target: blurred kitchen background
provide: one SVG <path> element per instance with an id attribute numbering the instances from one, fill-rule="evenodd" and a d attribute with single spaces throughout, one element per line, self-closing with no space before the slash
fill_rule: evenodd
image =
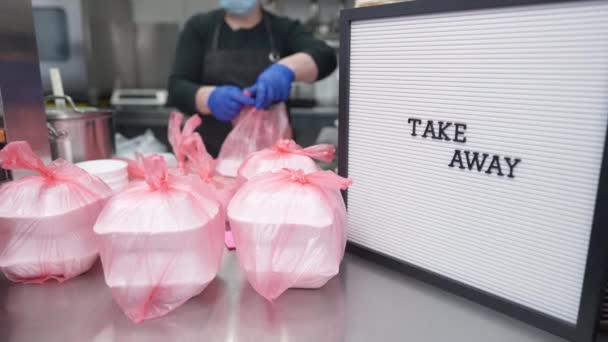
<path id="1" fill-rule="evenodd" d="M 161 142 L 165 144 L 168 115 L 173 109 L 167 106 L 166 86 L 173 59 L 175 46 L 181 27 L 190 16 L 217 8 L 220 0 L 32 0 L 36 35 L 41 73 L 45 95 L 51 93 L 49 70 L 54 67 L 60 69 L 65 93 L 73 97 L 79 106 L 110 107 L 116 111 L 115 122 L 117 131 L 125 139 L 152 133 Z M 294 84 L 290 101 L 294 129 L 299 143 L 306 146 L 316 143 L 337 143 L 338 71 L 316 84 Z M 267 10 L 299 20 L 338 52 L 339 44 L 339 9 L 355 6 L 354 0 L 270 0 L 262 2 Z"/>

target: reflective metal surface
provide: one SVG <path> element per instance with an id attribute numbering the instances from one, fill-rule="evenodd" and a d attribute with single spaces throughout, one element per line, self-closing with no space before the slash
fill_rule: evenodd
<path id="1" fill-rule="evenodd" d="M 58 48 L 67 45 L 67 52 L 64 58 L 52 59 L 41 59 L 41 72 L 44 88 L 47 93 L 51 92 L 49 69 L 55 67 L 60 69 L 66 94 L 73 96 L 78 101 L 88 101 L 94 105 L 100 97 L 108 97 L 114 86 L 125 87 L 133 87 L 136 78 L 135 43 L 135 28 L 132 18 L 130 1 L 120 0 L 32 0 L 34 8 L 39 14 L 45 11 L 59 11 L 67 22 L 67 43 L 55 42 Z M 45 30 L 58 30 L 59 22 L 43 21 L 44 15 L 38 15 L 37 29 L 39 37 L 46 37 Z"/>
<path id="2" fill-rule="evenodd" d="M 165 89 L 167 85 L 167 80 L 170 74 L 176 46 L 180 28 L 176 23 L 137 23 L 136 49 L 137 65 L 136 64 L 137 78 L 136 87 L 147 89 Z"/>
<path id="3" fill-rule="evenodd" d="M 54 67 L 60 69 L 65 91 L 69 94 L 75 94 L 80 95 L 80 92 L 84 92 L 82 96 L 86 96 L 86 86 L 88 82 L 88 75 L 86 71 L 86 52 L 85 38 L 86 32 L 83 32 L 82 1 L 74 1 L 39 0 L 32 0 L 34 10 L 37 12 L 37 21 L 36 26 L 39 39 L 45 39 L 45 31 L 53 31 L 59 29 L 46 26 L 52 24 L 59 25 L 61 22 L 41 22 L 43 11 L 56 11 L 62 15 L 57 18 L 65 20 L 66 36 L 67 42 L 49 42 L 46 44 L 53 44 L 57 48 L 61 47 L 66 50 L 65 57 L 51 60 L 40 59 L 41 76 L 43 83 L 43 87 L 47 93 L 51 93 L 51 86 L 49 74 L 49 69 Z M 42 52 L 40 56 L 45 56 Z"/>
<path id="4" fill-rule="evenodd" d="M 47 101 L 54 99 L 65 99 L 69 106 L 65 108 L 47 109 L 48 129 L 52 155 L 53 159 L 61 158 L 73 162 L 79 162 L 90 160 L 111 158 L 115 149 L 114 136 L 115 131 L 114 124 L 114 111 L 92 108 L 77 108 L 70 96 L 51 96 L 46 97 Z"/>
<path id="5" fill-rule="evenodd" d="M 28 285 L 9 284 L 0 277 L 0 341 L 15 342 L 45 341 L 50 342 L 171 341 L 282 342 L 393 341 L 432 342 L 438 341 L 495 342 L 543 342 L 563 340 L 485 308 L 383 268 L 347 253 L 341 274 L 320 290 L 289 290 L 274 302 L 267 302 L 253 291 L 240 271 L 234 252 L 226 252 L 219 277 L 201 294 L 165 317 L 136 325 L 129 321 L 112 300 L 109 289 L 104 285 L 102 270 L 99 264 L 87 274 L 62 284 Z"/>
<path id="6" fill-rule="evenodd" d="M 34 151 L 47 160 L 50 158 L 50 153 L 42 95 L 42 91 L 31 4 L 30 0 L 1 0 L 0 5 L 0 88 L 5 116 L 4 120 L 8 141 L 27 140 L 31 145 Z M 13 174 L 17 177 L 18 173 Z"/>

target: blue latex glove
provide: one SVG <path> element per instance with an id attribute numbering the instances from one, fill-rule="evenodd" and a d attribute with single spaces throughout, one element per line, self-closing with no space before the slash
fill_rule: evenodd
<path id="1" fill-rule="evenodd" d="M 221 121 L 230 121 L 237 116 L 245 105 L 253 106 L 255 103 L 254 99 L 245 95 L 239 87 L 228 85 L 223 86 L 217 86 L 210 94 L 207 105 L 215 118 Z"/>
<path id="2" fill-rule="evenodd" d="M 247 89 L 255 98 L 255 104 L 257 109 L 263 109 L 276 102 L 285 101 L 289 98 L 292 84 L 295 78 L 294 72 L 286 66 L 281 64 L 273 64 L 260 74 L 255 84 L 251 87 Z"/>

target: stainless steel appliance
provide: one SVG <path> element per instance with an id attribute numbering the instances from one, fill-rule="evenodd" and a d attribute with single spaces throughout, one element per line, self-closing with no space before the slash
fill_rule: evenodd
<path id="1" fill-rule="evenodd" d="M 50 156 L 49 149 L 49 143 L 47 138 L 38 58 L 37 54 L 31 3 L 29 0 L 1 0 L 0 6 L 0 115 L 3 119 L 3 130 L 7 141 L 25 140 L 29 142 L 32 148 L 41 158 L 48 160 Z M 13 172 L 14 179 L 20 177 L 23 173 Z"/>
<path id="2" fill-rule="evenodd" d="M 166 105 L 168 97 L 168 92 L 164 89 L 115 89 L 112 94 L 111 100 L 110 102 L 113 107 L 120 108 L 126 106 L 142 106 L 163 107 Z"/>
<path id="3" fill-rule="evenodd" d="M 45 92 L 50 94 L 51 88 L 48 70 L 53 67 L 59 68 L 62 74 L 66 93 L 70 94 L 78 101 L 87 101 L 95 105 L 100 97 L 109 97 L 112 88 L 116 86 L 125 87 L 133 87 L 136 79 L 135 27 L 132 17 L 130 1 L 120 0 L 32 0 L 37 41 L 40 58 L 41 75 Z"/>
<path id="4" fill-rule="evenodd" d="M 47 96 L 46 100 L 63 99 L 69 104 L 69 108 L 61 108 L 47 109 L 48 131 L 53 159 L 60 158 L 73 162 L 89 160 L 111 158 L 115 149 L 114 142 L 114 111 L 95 108 L 77 108 L 70 96 Z"/>

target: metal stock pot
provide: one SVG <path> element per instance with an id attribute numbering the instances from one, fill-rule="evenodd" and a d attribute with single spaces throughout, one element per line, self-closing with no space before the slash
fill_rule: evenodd
<path id="1" fill-rule="evenodd" d="M 53 159 L 61 158 L 73 162 L 77 162 L 89 160 L 111 158 L 115 150 L 114 135 L 114 111 L 89 107 L 85 108 L 77 108 L 70 96 L 56 96 L 52 95 L 45 97 L 45 103 L 51 100 L 63 99 L 68 103 L 68 107 L 46 108 L 50 146 Z"/>

